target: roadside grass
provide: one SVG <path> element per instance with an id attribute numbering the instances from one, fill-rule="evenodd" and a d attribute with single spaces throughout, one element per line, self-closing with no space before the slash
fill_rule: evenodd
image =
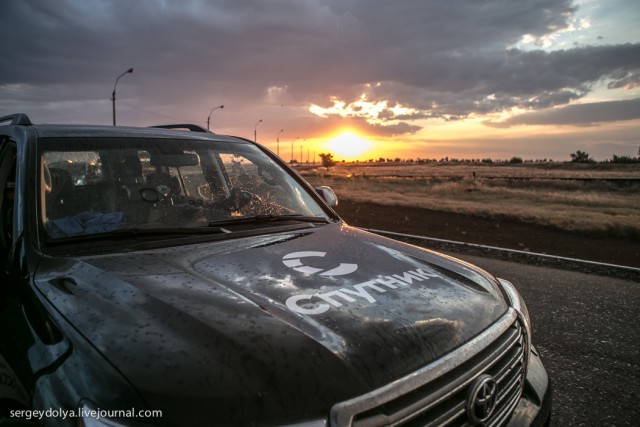
<path id="1" fill-rule="evenodd" d="M 640 183 L 630 181 L 640 178 L 640 169 L 610 170 L 572 170 L 513 167 L 483 167 L 475 168 L 468 165 L 440 167 L 413 166 L 371 167 L 340 165 L 328 173 L 320 169 L 301 171 L 302 175 L 313 185 L 330 185 L 340 198 L 358 202 L 372 202 L 388 205 L 411 206 L 440 211 L 461 213 L 485 217 L 510 219 L 547 226 L 578 233 L 608 235 L 631 238 L 640 238 Z M 607 179 L 629 179 L 629 182 L 608 182 Z"/>

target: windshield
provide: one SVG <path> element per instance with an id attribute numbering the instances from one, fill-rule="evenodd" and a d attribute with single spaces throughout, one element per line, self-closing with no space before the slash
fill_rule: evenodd
<path id="1" fill-rule="evenodd" d="M 128 230 L 177 229 L 195 229 L 220 224 L 233 225 L 235 220 L 246 228 L 250 217 L 262 218 L 301 217 L 328 220 L 325 211 L 298 182 L 256 146 L 247 143 L 137 138 L 45 138 L 39 142 L 40 162 L 40 218 L 49 240 L 84 235 Z M 256 221 L 256 225 L 264 226 L 264 221 Z"/>

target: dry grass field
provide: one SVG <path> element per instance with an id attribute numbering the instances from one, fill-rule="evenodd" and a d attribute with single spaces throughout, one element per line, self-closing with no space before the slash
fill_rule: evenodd
<path id="1" fill-rule="evenodd" d="M 340 198 L 358 202 L 372 202 L 385 205 L 408 206 L 493 218 L 505 218 L 557 228 L 574 232 L 632 238 L 640 238 L 640 164 L 621 165 L 607 164 L 526 164 L 512 166 L 476 164 L 446 165 L 435 164 L 339 164 L 327 172 L 324 168 L 301 169 L 300 173 L 313 185 L 330 185 Z"/>

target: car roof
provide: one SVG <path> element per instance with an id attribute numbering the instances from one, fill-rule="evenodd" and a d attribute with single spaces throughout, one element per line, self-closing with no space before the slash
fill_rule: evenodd
<path id="1" fill-rule="evenodd" d="M 134 137 L 135 138 L 155 138 L 200 140 L 230 142 L 239 143 L 252 143 L 251 141 L 241 138 L 230 136 L 216 134 L 209 132 L 198 132 L 186 130 L 172 129 L 168 129 L 156 127 L 131 127 L 119 126 L 85 125 L 51 124 L 38 124 L 29 126 L 37 132 L 39 138 L 58 137 L 65 137 L 118 138 Z"/>
<path id="2" fill-rule="evenodd" d="M 53 137 L 104 138 L 128 137 L 143 138 L 156 138 L 200 140 L 253 144 L 254 142 L 244 138 L 215 134 L 197 125 L 191 124 L 174 124 L 149 127 L 136 127 L 93 125 L 67 124 L 33 124 L 28 116 L 22 112 L 0 117 L 0 130 L 8 128 L 19 129 L 25 132 L 35 132 L 39 138 Z M 7 125 L 1 123 L 9 122 Z"/>

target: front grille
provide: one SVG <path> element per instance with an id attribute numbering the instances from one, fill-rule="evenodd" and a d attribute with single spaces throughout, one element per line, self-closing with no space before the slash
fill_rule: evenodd
<path id="1" fill-rule="evenodd" d="M 505 424 L 519 401 L 523 388 L 526 368 L 525 361 L 525 336 L 514 312 L 510 310 L 500 321 L 468 344 L 412 374 L 368 394 L 334 406 L 331 415 L 331 424 L 337 426 L 369 427 L 376 426 L 469 426 L 474 424 L 467 413 L 468 402 L 471 389 L 479 377 L 491 376 L 497 385 L 497 398 L 494 409 L 489 417 L 480 423 L 486 426 L 499 426 Z"/>

